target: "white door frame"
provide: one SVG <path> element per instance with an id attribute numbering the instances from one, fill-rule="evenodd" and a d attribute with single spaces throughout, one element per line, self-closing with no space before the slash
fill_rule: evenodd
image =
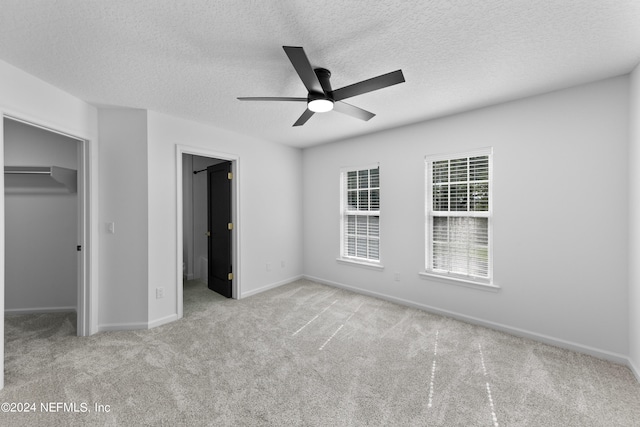
<path id="1" fill-rule="evenodd" d="M 203 148 L 176 144 L 176 191 L 177 221 L 176 225 L 177 235 L 177 256 L 176 265 L 177 269 L 176 286 L 176 312 L 179 319 L 183 317 L 183 271 L 181 267 L 183 263 L 183 177 L 182 159 L 183 154 L 187 154 L 230 161 L 233 177 L 232 181 L 231 202 L 233 230 L 231 242 L 232 252 L 231 260 L 233 269 L 232 294 L 232 299 L 240 299 L 241 294 L 240 253 L 240 199 L 239 195 L 240 181 L 240 159 L 238 155 L 214 151 Z"/>
<path id="2" fill-rule="evenodd" d="M 92 156 L 94 149 L 89 139 L 74 135 L 68 132 L 52 128 L 12 114 L 2 113 L 3 126 L 5 118 L 67 137 L 77 141 L 79 145 L 78 164 L 77 174 L 78 178 L 77 192 L 78 196 L 78 245 L 82 246 L 78 260 L 78 270 L 77 274 L 78 280 L 77 303 L 77 336 L 89 336 L 97 331 L 97 291 L 94 287 L 96 281 L 92 281 L 96 258 L 94 254 L 96 245 L 91 220 L 94 204 L 92 199 L 93 187 L 91 170 Z M 4 131 L 0 137 L 2 149 L 4 150 Z M 4 314 L 4 301 L 1 307 Z M 4 238 L 4 220 L 2 226 Z M 4 271 L 4 259 L 2 259 L 3 269 Z M 4 291 L 4 278 L 2 287 Z"/>

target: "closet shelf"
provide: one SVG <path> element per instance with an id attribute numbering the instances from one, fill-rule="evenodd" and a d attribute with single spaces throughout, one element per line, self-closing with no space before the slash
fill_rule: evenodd
<path id="1" fill-rule="evenodd" d="M 75 170 L 56 166 L 5 166 L 4 170 L 5 178 L 5 194 L 68 194 L 77 192 L 77 171 Z"/>

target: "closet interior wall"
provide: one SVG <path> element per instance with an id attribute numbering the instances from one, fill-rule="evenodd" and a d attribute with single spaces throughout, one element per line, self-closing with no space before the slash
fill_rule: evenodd
<path id="1" fill-rule="evenodd" d="M 16 313 L 63 311 L 76 311 L 78 286 L 77 270 L 78 196 L 73 189 L 67 192 L 44 187 L 32 187 L 25 191 L 8 187 L 10 180 L 5 179 L 5 313 Z M 27 124 L 4 118 L 4 143 L 5 166 L 56 166 L 77 171 L 80 145 L 77 140 Z"/>

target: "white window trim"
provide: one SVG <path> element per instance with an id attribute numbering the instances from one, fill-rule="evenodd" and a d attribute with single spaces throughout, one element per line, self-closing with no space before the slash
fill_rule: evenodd
<path id="1" fill-rule="evenodd" d="M 485 282 L 474 281 L 464 277 L 460 277 L 450 274 L 440 274 L 426 271 L 422 271 L 418 273 L 420 277 L 425 280 L 435 280 L 449 284 L 457 285 L 465 287 L 487 291 L 492 291 L 496 292 L 502 288 L 494 283 L 489 282 L 483 283 Z"/>
<path id="2" fill-rule="evenodd" d="M 358 258 L 353 258 L 347 257 L 343 258 L 339 257 L 335 259 L 339 263 L 352 266 L 359 267 L 376 270 L 380 270 L 380 271 L 384 270 L 384 266 L 378 262 L 370 261 L 364 261 Z"/>
<path id="3" fill-rule="evenodd" d="M 418 273 L 422 279 L 437 279 L 443 282 L 453 284 L 485 290 L 497 290 L 501 288 L 494 284 L 493 265 L 493 201 L 494 197 L 493 188 L 493 147 L 488 147 L 465 152 L 456 152 L 425 156 L 425 189 L 424 193 L 425 199 L 425 270 Z M 429 224 L 430 214 L 433 210 L 433 205 L 430 163 L 449 159 L 475 157 L 489 155 L 490 166 L 489 171 L 489 208 L 488 213 L 467 212 L 459 216 L 472 217 L 481 217 L 488 218 L 488 251 L 489 255 L 488 278 L 459 275 L 431 269 L 432 262 L 431 258 L 432 242 L 432 235 Z M 454 213 L 448 216 L 458 216 Z"/>
<path id="4" fill-rule="evenodd" d="M 343 264 L 372 269 L 381 271 L 385 267 L 381 264 L 382 254 L 381 245 L 378 246 L 379 256 L 378 260 L 365 259 L 357 257 L 353 257 L 345 256 L 345 240 L 344 236 L 345 230 L 345 226 L 344 215 L 350 213 L 345 211 L 345 206 L 347 197 L 344 177 L 347 172 L 360 170 L 380 168 L 380 162 L 356 166 L 341 167 L 339 177 L 340 210 L 339 215 L 340 221 L 340 240 L 339 255 L 336 259 L 336 261 Z M 352 214 L 361 216 L 373 215 L 370 211 L 356 211 Z M 382 230 L 380 226 L 378 240 L 381 241 Z M 377 216 L 381 217 L 381 208 L 377 212 Z"/>

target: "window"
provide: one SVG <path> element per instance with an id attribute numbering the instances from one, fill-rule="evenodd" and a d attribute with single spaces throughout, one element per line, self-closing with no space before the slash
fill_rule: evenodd
<path id="1" fill-rule="evenodd" d="M 428 273 L 485 284 L 491 284 L 492 263 L 491 254 L 491 201 L 492 149 L 488 148 L 480 151 L 455 155 L 426 157 L 426 179 L 427 185 L 426 208 L 427 221 L 426 242 L 426 269 Z"/>
<path id="2" fill-rule="evenodd" d="M 342 194 L 341 207 L 341 259 L 369 263 L 379 263 L 380 257 L 380 229 L 379 225 L 380 217 L 380 180 L 379 165 L 354 169 L 343 169 L 341 173 L 341 190 Z"/>

